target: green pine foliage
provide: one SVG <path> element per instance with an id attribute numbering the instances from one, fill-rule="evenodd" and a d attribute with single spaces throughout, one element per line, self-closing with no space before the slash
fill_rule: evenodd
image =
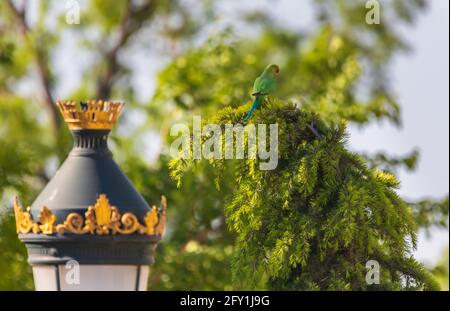
<path id="1" fill-rule="evenodd" d="M 193 240 L 179 247 L 175 247 L 162 244 L 158 246 L 157 256 L 162 256 L 157 258 L 162 258 L 163 255 L 166 260 L 156 260 L 155 265 L 149 279 L 149 290 L 185 290 L 185 284 L 189 283 L 193 285 L 189 290 L 232 290 L 236 288 L 233 285 L 229 271 L 231 256 L 233 252 L 233 246 L 229 245 L 224 247 L 221 245 L 203 245 Z M 211 270 L 215 268 L 214 273 Z"/>
<path id="2" fill-rule="evenodd" d="M 277 123 L 279 128 L 279 163 L 275 170 L 263 171 L 258 169 L 260 158 L 239 161 L 235 167 L 235 187 L 226 206 L 226 216 L 229 227 L 237 236 L 233 266 L 234 279 L 244 288 L 287 290 L 432 290 L 440 288 L 428 272 L 410 255 L 416 246 L 416 225 L 410 206 L 396 193 L 399 183 L 394 175 L 368 166 L 363 157 L 346 149 L 346 125 L 342 122 L 337 124 L 325 123 L 318 115 L 277 99 L 270 98 L 256 114 L 250 122 L 269 124 Z M 238 108 L 224 108 L 209 122 L 222 125 L 239 123 L 244 113 L 250 107 L 246 105 Z M 200 171 L 206 166 L 197 160 L 179 158 L 171 162 L 172 176 L 179 181 L 185 172 L 191 169 Z M 365 265 L 368 260 L 377 260 L 380 264 L 380 285 L 367 285 L 365 278 L 367 271 Z M 218 179 L 227 167 L 224 159 L 208 161 L 216 169 Z M 320 140 L 306 125 L 312 123 L 323 136 Z"/>

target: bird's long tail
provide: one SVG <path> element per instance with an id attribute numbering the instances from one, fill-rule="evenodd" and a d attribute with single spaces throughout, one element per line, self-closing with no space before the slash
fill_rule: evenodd
<path id="1" fill-rule="evenodd" d="M 263 96 L 259 95 L 258 94 L 255 98 L 250 110 L 247 114 L 243 121 L 246 122 L 249 120 L 253 113 L 255 109 L 259 108 L 261 105 L 263 101 Z"/>

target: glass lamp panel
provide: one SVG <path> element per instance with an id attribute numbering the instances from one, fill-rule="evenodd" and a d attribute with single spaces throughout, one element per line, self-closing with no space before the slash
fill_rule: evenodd
<path id="1" fill-rule="evenodd" d="M 58 281 L 57 266 L 45 265 L 36 265 L 32 267 L 35 289 L 37 291 L 58 291 Z"/>
<path id="2" fill-rule="evenodd" d="M 140 271 L 139 280 L 138 291 L 147 291 L 147 287 L 149 272 L 150 269 L 149 266 L 140 266 Z"/>
<path id="3" fill-rule="evenodd" d="M 137 276 L 144 276 L 139 273 L 139 266 L 131 265 L 59 265 L 59 277 L 61 290 L 66 291 L 135 291 L 141 287 L 141 278 Z"/>

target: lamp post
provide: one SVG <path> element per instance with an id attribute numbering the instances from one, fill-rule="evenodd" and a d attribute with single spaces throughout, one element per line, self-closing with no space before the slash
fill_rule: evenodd
<path id="1" fill-rule="evenodd" d="M 58 106 L 74 138 L 74 145 L 68 157 L 31 206 L 24 210 L 17 196 L 14 201 L 14 206 L 17 230 L 20 240 L 25 243 L 28 253 L 28 261 L 32 267 L 36 290 L 146 290 L 149 267 L 154 261 L 154 250 L 164 231 L 166 215 L 166 201 L 163 196 L 159 208 L 149 206 L 116 164 L 107 145 L 107 136 L 119 117 L 124 105 L 123 103 L 104 101 L 91 101 L 79 104 L 73 101 L 58 101 Z"/>

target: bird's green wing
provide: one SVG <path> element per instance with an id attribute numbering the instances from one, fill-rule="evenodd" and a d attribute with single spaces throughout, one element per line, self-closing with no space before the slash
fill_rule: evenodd
<path id="1" fill-rule="evenodd" d="M 269 94 L 276 90 L 277 84 L 277 80 L 274 78 L 270 78 L 265 80 L 262 86 L 262 92 L 265 93 Z"/>
<path id="2" fill-rule="evenodd" d="M 253 94 L 268 94 L 272 92 L 276 89 L 277 84 L 276 79 L 262 77 L 258 77 L 255 81 L 254 85 Z"/>
<path id="3" fill-rule="evenodd" d="M 254 83 L 253 90 L 252 94 L 256 94 L 260 93 L 260 85 L 262 81 L 262 77 L 258 77 L 258 79 L 257 77 Z"/>

